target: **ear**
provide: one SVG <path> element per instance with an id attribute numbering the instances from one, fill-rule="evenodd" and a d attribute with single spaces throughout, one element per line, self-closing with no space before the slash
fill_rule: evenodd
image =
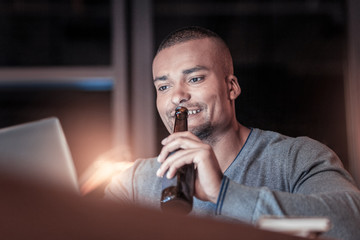
<path id="1" fill-rule="evenodd" d="M 230 76 L 227 76 L 227 83 L 229 92 L 229 96 L 230 100 L 235 100 L 241 93 L 241 89 L 236 76 L 232 75 L 228 75 Z"/>

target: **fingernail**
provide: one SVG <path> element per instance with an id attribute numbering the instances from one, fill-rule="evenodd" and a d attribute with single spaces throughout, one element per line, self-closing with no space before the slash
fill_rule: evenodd
<path id="1" fill-rule="evenodd" d="M 161 142 L 162 146 L 163 145 L 166 143 L 167 139 L 168 138 L 164 138 Z"/>
<path id="2" fill-rule="evenodd" d="M 169 179 L 171 179 L 170 174 L 171 173 L 167 172 L 166 177 Z"/>
<path id="3" fill-rule="evenodd" d="M 158 177 L 162 177 L 160 174 L 160 169 L 158 169 L 156 173 L 156 174 Z"/>

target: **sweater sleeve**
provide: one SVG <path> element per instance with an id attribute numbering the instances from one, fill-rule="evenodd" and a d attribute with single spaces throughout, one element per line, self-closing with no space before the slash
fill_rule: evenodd
<path id="1" fill-rule="evenodd" d="M 216 215 L 223 215 L 243 221 L 254 223 L 262 216 L 290 216 L 313 217 L 328 217 L 333 225 L 327 235 L 341 239 L 357 239 L 360 234 L 360 192 L 351 181 L 351 177 L 342 167 L 340 162 L 335 154 L 322 146 L 319 146 L 315 143 L 300 148 L 290 149 L 288 158 L 295 159 L 285 166 L 287 169 L 289 185 L 291 189 L 289 192 L 285 191 L 272 190 L 267 187 L 256 187 L 246 186 L 236 182 L 225 176 L 223 180 L 216 207 Z M 318 149 L 314 152 L 314 148 Z"/>
<path id="2" fill-rule="evenodd" d="M 136 165 L 134 165 L 138 163 L 137 161 L 133 166 L 126 170 L 120 173 L 113 176 L 109 184 L 106 186 L 105 191 L 105 197 L 103 198 L 119 202 L 133 202 L 134 198 L 134 189 L 133 182 L 134 174 L 136 170 Z"/>
<path id="3" fill-rule="evenodd" d="M 152 207 L 159 208 L 160 203 L 161 189 L 161 179 L 156 176 L 156 171 L 160 165 L 155 158 L 150 159 L 140 159 L 136 160 L 133 166 L 122 172 L 114 176 L 111 181 L 108 185 L 105 190 L 105 199 L 109 199 L 118 202 L 125 202 L 137 204 Z"/>

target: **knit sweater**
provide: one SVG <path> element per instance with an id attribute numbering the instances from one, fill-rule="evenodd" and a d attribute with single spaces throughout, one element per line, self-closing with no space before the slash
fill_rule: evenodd
<path id="1" fill-rule="evenodd" d="M 305 216 L 328 217 L 333 226 L 326 235 L 341 239 L 358 239 L 360 235 L 360 193 L 349 174 L 343 167 L 341 162 L 335 153 L 324 145 L 307 137 L 292 138 L 273 132 L 253 128 L 246 142 L 234 160 L 225 172 L 218 198 L 217 203 L 205 202 L 195 198 L 191 214 L 196 215 L 239 220 L 254 224 L 262 216 Z M 160 208 L 161 185 L 161 179 L 156 176 L 156 172 L 160 165 L 155 158 L 137 160 L 131 168 L 124 172 L 115 176 L 105 190 L 106 198 L 118 201 L 129 201 L 156 208 Z"/>

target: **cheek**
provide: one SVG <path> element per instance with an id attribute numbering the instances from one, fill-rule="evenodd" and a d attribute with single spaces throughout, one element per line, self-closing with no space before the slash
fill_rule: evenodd
<path id="1" fill-rule="evenodd" d="M 156 104 L 158 113 L 163 123 L 169 132 L 170 130 L 168 129 L 171 129 L 171 123 L 169 123 L 169 121 L 166 115 L 166 107 L 164 103 L 164 102 L 157 98 Z"/>
<path id="2" fill-rule="evenodd" d="M 206 102 L 209 108 L 212 109 L 211 114 L 211 118 L 216 118 L 220 115 L 224 114 L 228 111 L 229 105 L 229 100 L 228 96 L 224 90 L 222 94 L 217 91 L 208 94 L 206 99 L 204 99 L 204 102 Z"/>
<path id="3" fill-rule="evenodd" d="M 157 98 L 156 104 L 157 110 L 162 120 L 165 114 L 165 108 L 163 103 L 162 105 L 162 102 Z"/>
<path id="4" fill-rule="evenodd" d="M 224 95 L 218 91 L 220 90 L 215 87 L 217 86 L 210 86 L 212 87 L 207 87 L 202 89 L 195 94 L 198 94 L 200 100 L 201 99 L 205 102 L 209 104 L 221 103 L 224 99 Z"/>

